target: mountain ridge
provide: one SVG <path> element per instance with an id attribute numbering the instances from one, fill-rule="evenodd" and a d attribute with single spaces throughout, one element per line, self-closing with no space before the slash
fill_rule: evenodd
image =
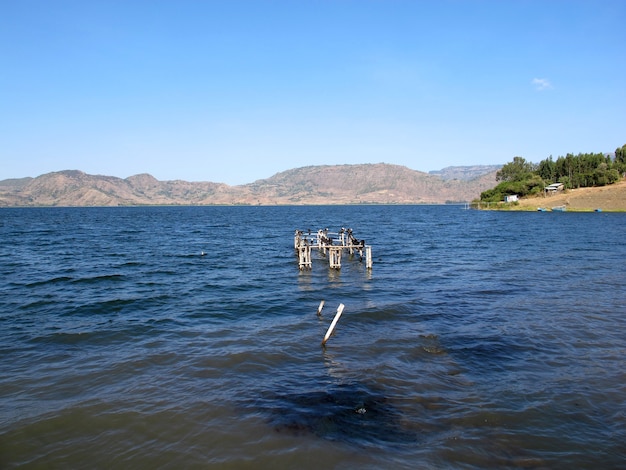
<path id="1" fill-rule="evenodd" d="M 91 175 L 78 170 L 66 170 L 44 174 L 34 178 L 17 178 L 0 181 L 0 206 L 9 207 L 54 206 L 119 206 L 142 205 L 290 205 L 319 204 L 436 204 L 468 202 L 478 197 L 482 191 L 495 187 L 497 166 L 448 167 L 434 174 L 417 171 L 404 166 L 385 163 L 371 164 L 317 165 L 295 168 L 244 185 L 232 186 L 222 183 L 175 180 L 160 181 L 146 172 L 125 178 L 103 175 Z M 474 177 L 467 179 L 468 173 Z"/>

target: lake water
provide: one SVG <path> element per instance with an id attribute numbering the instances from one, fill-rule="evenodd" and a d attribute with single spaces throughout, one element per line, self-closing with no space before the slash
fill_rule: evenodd
<path id="1" fill-rule="evenodd" d="M 0 209 L 0 468 L 273 468 L 315 469 L 324 468 L 626 468 L 626 214 L 485 212 L 454 206 L 318 206 L 314 207 L 193 207 Z M 373 248 L 372 271 L 357 256 L 343 258 L 341 271 L 331 270 L 322 254 L 314 250 L 312 270 L 300 272 L 293 246 L 294 229 L 350 227 Z M 323 349 L 321 341 L 340 303 L 346 305 L 334 335 Z M 326 300 L 321 319 L 315 314 L 321 300 Z"/>

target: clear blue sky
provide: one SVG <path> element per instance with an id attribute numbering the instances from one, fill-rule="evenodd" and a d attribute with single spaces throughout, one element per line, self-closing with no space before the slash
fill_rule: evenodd
<path id="1" fill-rule="evenodd" d="M 570 152 L 611 152 L 626 143 L 626 2 L 622 0 L 484 0 L 379 0 L 287 0 L 283 1 L 203 0 L 0 0 L 0 179 L 29 176 L 67 169 L 124 177 L 146 172 L 161 180 L 210 181 L 241 185 L 297 166 L 391 162 L 424 172 L 452 165 L 503 164 L 520 155 L 533 163 Z"/>

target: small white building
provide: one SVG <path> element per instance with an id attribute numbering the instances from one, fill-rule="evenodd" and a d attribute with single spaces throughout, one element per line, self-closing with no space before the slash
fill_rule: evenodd
<path id="1" fill-rule="evenodd" d="M 504 197 L 504 202 L 510 203 L 511 202 L 515 202 L 519 200 L 518 197 L 518 195 L 508 195 Z"/>
<path id="2" fill-rule="evenodd" d="M 564 187 L 563 183 L 554 183 L 549 185 L 544 188 L 544 192 L 547 194 L 553 194 L 564 189 Z"/>

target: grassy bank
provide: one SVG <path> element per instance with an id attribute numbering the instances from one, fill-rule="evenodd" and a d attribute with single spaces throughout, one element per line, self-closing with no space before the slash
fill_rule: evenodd
<path id="1" fill-rule="evenodd" d="M 617 183 L 603 187 L 585 188 L 566 190 L 550 196 L 543 196 L 521 199 L 517 202 L 507 203 L 502 202 L 492 203 L 480 203 L 476 208 L 488 210 L 531 211 L 537 211 L 540 207 L 549 210 L 554 207 L 565 206 L 566 210 L 572 212 L 591 212 L 595 211 L 610 212 L 626 212 L 626 179 Z"/>

